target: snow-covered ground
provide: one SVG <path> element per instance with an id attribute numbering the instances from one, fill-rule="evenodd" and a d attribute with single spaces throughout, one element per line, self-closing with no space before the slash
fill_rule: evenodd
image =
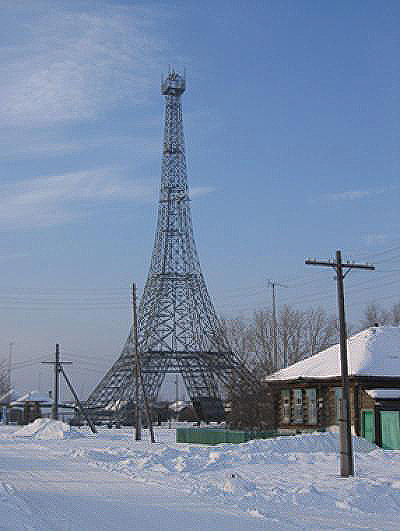
<path id="1" fill-rule="evenodd" d="M 175 443 L 175 429 L 156 428 L 157 443 L 153 445 L 147 440 L 134 442 L 131 429 L 101 429 L 97 436 L 81 428 L 81 438 L 64 425 L 37 421 L 36 425 L 25 428 L 18 435 L 16 426 L 0 426 L 0 530 L 13 530 L 148 530 L 286 530 L 370 529 L 399 531 L 400 527 L 400 452 L 379 450 L 363 439 L 354 439 L 356 477 L 344 479 L 338 475 L 337 433 L 285 437 L 254 441 L 238 445 L 201 446 Z"/>

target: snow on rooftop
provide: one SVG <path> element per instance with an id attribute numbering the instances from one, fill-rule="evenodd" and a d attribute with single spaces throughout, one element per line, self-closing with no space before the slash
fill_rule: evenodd
<path id="1" fill-rule="evenodd" d="M 400 388 L 396 389 L 376 389 L 366 390 L 366 393 L 370 396 L 374 398 L 381 399 L 400 399 Z"/>
<path id="2" fill-rule="evenodd" d="M 177 413 L 181 411 L 186 407 L 191 405 L 191 403 L 180 400 L 177 401 L 169 405 L 169 409 Z"/>
<path id="3" fill-rule="evenodd" d="M 400 327 L 387 326 L 369 328 L 354 335 L 347 340 L 348 370 L 348 375 L 369 376 L 381 376 L 400 377 Z M 311 357 L 296 363 L 286 368 L 269 375 L 265 380 L 287 380 L 301 378 L 325 378 L 341 376 L 340 353 L 340 346 L 337 344 Z"/>
<path id="4" fill-rule="evenodd" d="M 18 398 L 15 402 L 15 403 L 30 402 L 51 403 L 51 401 L 48 394 L 39 392 L 40 391 L 33 390 Z"/>
<path id="5" fill-rule="evenodd" d="M 16 389 L 10 389 L 2 395 L 0 397 L 0 403 L 5 402 L 16 400 L 16 398 L 20 395 L 14 390 Z"/>

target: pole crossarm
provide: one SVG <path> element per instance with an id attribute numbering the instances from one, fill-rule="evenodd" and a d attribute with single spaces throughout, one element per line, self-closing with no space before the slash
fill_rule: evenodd
<path id="1" fill-rule="evenodd" d="M 356 269 L 375 270 L 375 266 L 368 264 L 360 264 L 345 262 L 340 264 L 342 268 L 351 269 Z M 306 260 L 305 263 L 306 265 L 325 266 L 329 266 L 334 268 L 338 268 L 338 264 L 334 261 L 324 261 L 310 260 Z"/>

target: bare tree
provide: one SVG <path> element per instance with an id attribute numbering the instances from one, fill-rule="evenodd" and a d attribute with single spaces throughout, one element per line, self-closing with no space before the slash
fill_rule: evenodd
<path id="1" fill-rule="evenodd" d="M 337 329 L 336 318 L 327 316 L 326 312 L 321 308 L 305 311 L 297 310 L 287 305 L 279 312 L 277 320 L 278 366 L 275 366 L 273 351 L 273 325 L 272 312 L 268 310 L 255 311 L 252 321 L 246 321 L 242 318 L 238 318 L 224 321 L 225 329 L 232 347 L 235 352 L 260 378 L 284 366 L 289 365 L 317 353 L 337 342 Z"/>
<path id="2" fill-rule="evenodd" d="M 376 303 L 374 302 L 367 305 L 364 312 L 364 317 L 361 323 L 363 329 L 377 324 L 380 325 L 387 325 L 400 326 L 400 303 L 394 304 L 390 310 L 383 309 Z"/>
<path id="3" fill-rule="evenodd" d="M 255 312 L 251 321 L 240 318 L 223 321 L 226 334 L 234 351 L 252 373 L 255 379 L 261 382 L 265 376 L 288 364 L 292 364 L 334 344 L 337 340 L 336 318 L 328 317 L 322 308 L 305 311 L 297 310 L 289 306 L 284 306 L 277 317 L 278 361 L 278 366 L 275 366 L 273 350 L 273 323 L 272 312 L 268 309 Z M 266 386 L 260 386 L 258 390 L 250 390 L 245 386 L 236 386 L 229 391 L 231 402 L 231 412 L 228 419 L 229 426 L 239 429 L 270 429 L 273 425 L 274 410 L 272 406 L 271 390 Z"/>
<path id="4" fill-rule="evenodd" d="M 6 360 L 1 360 L 0 363 L 0 396 L 3 396 L 9 389 L 8 365 L 8 364 Z"/>
<path id="5" fill-rule="evenodd" d="M 251 351 L 251 343 L 252 339 L 250 335 L 249 325 L 242 316 L 232 319 L 223 319 L 222 324 L 225 334 L 226 334 L 233 351 L 239 356 L 241 360 L 246 362 L 249 356 L 249 352 Z"/>
<path id="6" fill-rule="evenodd" d="M 395 326 L 400 326 L 400 303 L 395 303 L 397 304 L 394 304 L 391 310 L 392 323 L 391 324 Z"/>
<path id="7" fill-rule="evenodd" d="M 305 343 L 304 347 L 305 357 L 312 356 L 317 353 L 324 350 L 338 341 L 338 330 L 337 319 L 334 317 L 329 317 L 323 308 L 320 307 L 315 310 L 313 309 L 308 310 L 305 314 L 304 323 L 304 337 Z"/>
<path id="8" fill-rule="evenodd" d="M 304 312 L 294 309 L 287 305 L 280 311 L 277 327 L 278 325 L 278 356 L 280 360 L 280 367 L 290 365 L 303 358 L 306 356 L 303 343 L 304 337 L 305 316 Z"/>
<path id="9" fill-rule="evenodd" d="M 377 303 L 373 302 L 374 303 L 369 303 L 364 312 L 364 318 L 362 322 L 362 327 L 365 328 L 379 324 L 379 325 L 388 324 L 390 317 L 387 311 L 383 310 Z"/>

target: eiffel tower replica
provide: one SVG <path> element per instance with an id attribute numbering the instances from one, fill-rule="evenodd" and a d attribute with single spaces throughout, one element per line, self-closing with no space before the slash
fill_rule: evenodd
<path id="1" fill-rule="evenodd" d="M 213 420 L 223 418 L 223 399 L 224 387 L 234 379 L 238 382 L 245 370 L 232 352 L 209 295 L 201 269 L 193 234 L 188 185 L 183 128 L 181 97 L 186 87 L 185 76 L 171 70 L 161 83 L 161 92 L 165 97 L 165 117 L 160 196 L 158 210 L 158 220 L 150 269 L 138 311 L 138 348 L 146 396 L 150 404 L 155 402 L 166 374 L 180 373 L 199 420 Z M 90 408 L 114 409 L 134 401 L 135 389 L 133 350 L 133 328 L 130 333 L 120 356 L 91 394 L 86 404 Z"/>

